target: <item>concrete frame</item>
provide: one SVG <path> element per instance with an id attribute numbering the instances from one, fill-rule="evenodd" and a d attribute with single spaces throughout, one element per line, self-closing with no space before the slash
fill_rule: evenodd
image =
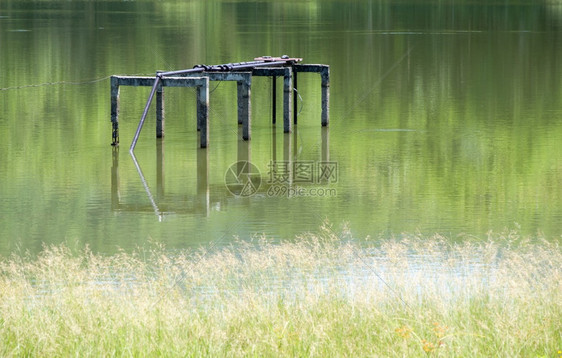
<path id="1" fill-rule="evenodd" d="M 164 136 L 164 91 L 163 87 L 196 87 L 197 95 L 197 128 L 200 132 L 200 147 L 207 148 L 209 141 L 209 77 L 162 77 L 156 92 L 156 137 L 160 138 Z M 119 145 L 118 119 L 120 102 L 119 99 L 121 86 L 143 86 L 154 87 L 155 77 L 123 76 L 111 76 L 111 120 L 113 128 L 113 132 L 112 136 L 113 140 L 112 145 Z"/>
<path id="2" fill-rule="evenodd" d="M 312 64 L 294 64 L 285 66 L 271 67 L 256 67 L 248 71 L 201 71 L 193 73 L 181 73 L 182 71 L 169 72 L 170 77 L 162 76 L 163 72 L 158 71 L 156 75 L 161 77 L 156 89 L 156 138 L 164 137 L 165 118 L 164 101 L 164 87 L 197 87 L 197 129 L 200 133 L 200 143 L 202 148 L 207 148 L 209 141 L 209 81 L 237 81 L 237 91 L 238 111 L 237 116 L 238 124 L 242 124 L 242 140 L 251 140 L 251 88 L 252 76 L 265 76 L 272 77 L 273 81 L 272 105 L 273 109 L 272 120 L 275 125 L 276 94 L 275 79 L 283 75 L 283 105 L 284 133 L 292 132 L 291 113 L 292 111 L 294 124 L 297 124 L 297 101 L 293 98 L 297 85 L 297 76 L 298 72 L 309 73 L 320 73 L 321 79 L 322 100 L 321 126 L 329 126 L 329 101 L 330 71 L 328 65 Z M 157 77 L 135 76 L 111 76 L 111 120 L 113 129 L 112 136 L 112 145 L 117 146 L 119 142 L 119 127 L 118 123 L 120 86 L 146 86 L 153 87 Z"/>
<path id="3" fill-rule="evenodd" d="M 299 72 L 308 73 L 319 73 L 321 77 L 321 104 L 322 108 L 321 117 L 321 126 L 329 126 L 329 104 L 330 72 L 330 68 L 328 65 L 314 64 L 295 64 L 291 67 L 293 68 L 294 84 L 295 88 L 297 88 L 297 75 Z M 294 123 L 297 124 L 297 117 L 298 113 L 295 106 L 294 113 Z M 296 100 L 295 102 L 294 102 L 296 107 Z"/>

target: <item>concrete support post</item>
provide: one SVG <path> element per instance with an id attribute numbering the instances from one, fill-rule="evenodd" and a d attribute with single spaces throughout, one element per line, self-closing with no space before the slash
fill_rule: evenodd
<path id="1" fill-rule="evenodd" d="M 323 66 L 321 73 L 321 82 L 322 92 L 321 97 L 322 104 L 321 120 L 322 126 L 328 126 L 329 122 L 329 102 L 330 74 L 330 70 L 329 66 Z"/>
<path id="2" fill-rule="evenodd" d="M 110 81 L 111 85 L 111 111 L 112 133 L 112 145 L 116 147 L 119 143 L 119 127 L 118 123 L 119 107 L 119 97 L 120 91 L 118 78 L 116 76 L 112 76 Z"/>
<path id="3" fill-rule="evenodd" d="M 298 97 L 297 80 L 298 78 L 297 73 L 298 73 L 296 69 L 293 69 L 292 73 L 293 77 L 293 89 L 294 87 L 293 96 L 293 116 L 294 120 L 293 120 L 295 125 L 297 124 L 298 108 Z"/>
<path id="4" fill-rule="evenodd" d="M 252 72 L 248 71 L 238 72 L 206 72 L 204 71 L 200 73 L 188 73 L 184 75 L 185 77 L 200 76 L 206 77 L 211 81 L 237 81 L 237 92 L 238 106 L 237 123 L 243 125 L 246 118 L 250 117 L 250 89 Z"/>
<path id="5" fill-rule="evenodd" d="M 276 107 L 277 101 L 276 102 L 277 95 L 277 76 L 272 76 L 272 124 L 276 124 L 276 115 L 277 105 Z"/>
<path id="6" fill-rule="evenodd" d="M 161 81 L 157 87 L 156 94 L 156 137 L 161 139 L 164 135 L 164 115 L 165 117 L 164 110 L 164 91 Z"/>
<path id="7" fill-rule="evenodd" d="M 283 105 L 284 117 L 284 132 L 287 133 L 291 132 L 292 128 L 291 127 L 291 110 L 292 90 L 293 92 L 292 83 L 292 76 L 291 72 L 292 72 L 290 68 L 285 68 L 284 81 L 284 96 L 283 101 L 284 107 Z"/>
<path id="8" fill-rule="evenodd" d="M 237 121 L 239 125 L 243 124 L 244 122 L 244 118 L 243 120 L 244 114 L 243 115 L 244 110 L 244 106 L 243 101 L 244 103 L 243 96 L 243 81 L 237 81 Z"/>
<path id="9" fill-rule="evenodd" d="M 328 65 L 310 64 L 296 64 L 292 66 L 296 77 L 296 72 L 319 73 L 321 77 L 321 97 L 322 95 L 321 104 L 322 105 L 321 120 L 322 126 L 328 126 L 329 122 L 329 98 L 330 76 L 330 69 Z"/>
<path id="10" fill-rule="evenodd" d="M 203 81 L 203 85 L 197 86 L 197 122 L 200 129 L 200 147 L 205 148 L 208 146 L 209 138 L 209 80 L 208 76 L 201 79 Z"/>
<path id="11" fill-rule="evenodd" d="M 250 140 L 251 136 L 251 74 L 248 74 L 243 80 L 237 81 L 238 103 L 238 123 L 243 125 L 243 132 L 242 134 L 243 140 Z"/>
<path id="12" fill-rule="evenodd" d="M 290 118 L 291 108 L 292 90 L 291 83 L 292 72 L 290 67 L 272 67 L 270 68 L 255 68 L 251 71 L 253 76 L 272 76 L 272 123 L 275 124 L 276 122 L 277 104 L 277 85 L 276 80 L 278 76 L 284 76 L 284 100 L 283 105 L 284 121 L 288 118 Z M 290 132 L 290 125 L 289 130 Z"/>

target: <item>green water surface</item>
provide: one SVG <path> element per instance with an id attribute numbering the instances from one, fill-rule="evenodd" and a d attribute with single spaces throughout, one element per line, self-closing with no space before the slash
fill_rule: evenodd
<path id="1" fill-rule="evenodd" d="M 267 1 L 107 1 L 0 1 L 0 254 L 20 250 L 40 251 L 42 245 L 65 242 L 107 253 L 157 240 L 172 248 L 231 242 L 234 236 L 244 238 L 263 233 L 274 238 L 287 238 L 317 228 L 326 218 L 337 227 L 347 222 L 355 237 L 384 236 L 406 232 L 483 235 L 489 230 L 516 229 L 528 234 L 541 233 L 560 240 L 562 212 L 562 3 L 555 1 Z M 210 147 L 199 150 L 195 125 L 195 90 L 184 88 L 165 89 L 166 129 L 164 140 L 155 140 L 153 107 L 135 151 L 141 174 L 127 151 L 151 89 L 126 87 L 121 89 L 120 148 L 111 148 L 110 97 L 109 75 L 154 74 L 156 70 L 186 69 L 200 63 L 215 64 L 250 60 L 257 56 L 285 54 L 303 58 L 305 62 L 331 65 L 330 127 L 320 127 L 320 81 L 318 75 L 302 74 L 298 80 L 299 122 L 292 133 L 284 135 L 279 94 L 276 126 L 271 125 L 271 79 L 254 77 L 252 84 L 252 141 L 242 142 L 237 123 L 236 84 L 212 82 L 210 102 Z M 237 160 L 249 160 L 259 169 L 262 185 L 254 195 L 239 198 L 231 194 L 225 184 L 225 172 Z M 291 180 L 279 182 L 271 163 L 302 171 Z M 337 170 L 326 180 L 318 180 L 319 168 L 328 163 Z M 305 168 L 316 170 L 312 179 Z"/>

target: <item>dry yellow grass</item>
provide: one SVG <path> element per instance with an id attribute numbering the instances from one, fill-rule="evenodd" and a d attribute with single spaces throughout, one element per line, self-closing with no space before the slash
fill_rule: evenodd
<path id="1" fill-rule="evenodd" d="M 279 244 L 260 238 L 213 250 L 167 251 L 161 246 L 108 256 L 95 254 L 87 250 L 73 252 L 64 246 L 46 247 L 38 256 L 14 255 L 0 260 L 0 356 L 153 356 L 420 356 L 469 357 L 510 356 L 558 357 L 562 344 L 562 250 L 557 240 L 523 239 L 514 232 L 495 234 L 484 240 L 461 238 L 454 244 L 450 238 L 409 235 L 387 240 L 354 241 L 345 233 L 336 234 L 327 226 L 314 233 Z"/>

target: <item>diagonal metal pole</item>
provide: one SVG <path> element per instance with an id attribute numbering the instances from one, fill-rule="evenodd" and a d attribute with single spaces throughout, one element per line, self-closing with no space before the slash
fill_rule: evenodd
<path id="1" fill-rule="evenodd" d="M 137 129 L 131 145 L 130 148 L 129 152 L 132 154 L 134 151 L 137 142 L 141 131 L 143 126 L 149 109 L 157 88 L 161 79 L 161 74 L 156 74 L 154 84 L 148 99 L 142 116 Z"/>

